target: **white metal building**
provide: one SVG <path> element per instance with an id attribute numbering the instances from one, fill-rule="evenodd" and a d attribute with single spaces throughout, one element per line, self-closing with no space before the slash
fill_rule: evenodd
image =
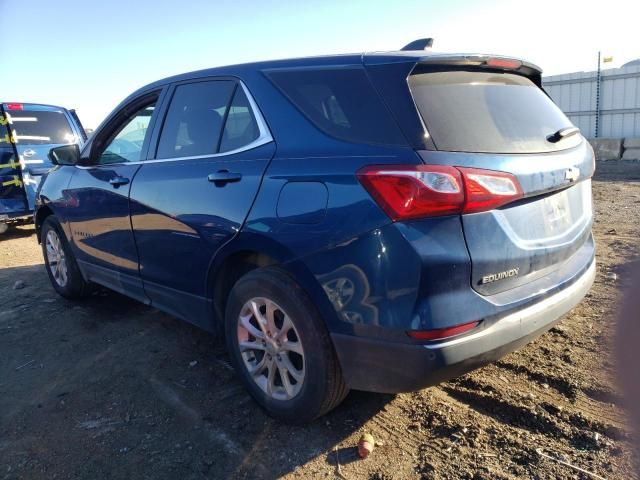
<path id="1" fill-rule="evenodd" d="M 633 137 L 640 137 L 640 59 L 628 63 L 620 68 L 602 70 L 601 75 L 599 112 L 600 110 L 598 137 L 628 138 Z M 543 77 L 543 85 L 547 92 L 585 136 L 591 138 L 596 137 L 597 71 L 590 72 L 579 72 Z"/>

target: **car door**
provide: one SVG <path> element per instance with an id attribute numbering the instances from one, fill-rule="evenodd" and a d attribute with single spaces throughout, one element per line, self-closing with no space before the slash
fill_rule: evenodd
<path id="1" fill-rule="evenodd" d="M 137 173 L 131 189 L 131 220 L 139 256 L 140 271 L 145 291 L 155 306 L 205 328 L 212 328 L 210 304 L 207 298 L 207 276 L 211 262 L 217 250 L 239 232 L 256 195 L 264 172 L 275 151 L 275 147 L 265 123 L 253 99 L 244 85 L 235 79 L 217 78 L 175 84 L 167 95 L 171 98 L 161 129 L 157 129 L 157 147 Z"/>
<path id="2" fill-rule="evenodd" d="M 90 145 L 83 150 L 80 164 L 76 167 L 66 192 L 66 218 L 78 264 L 88 279 L 148 303 L 139 275 L 136 247 L 131 227 L 129 208 L 129 192 L 132 181 L 141 164 L 140 160 L 146 156 L 160 92 L 152 92 L 134 100 L 117 112 L 107 124 L 97 132 Z"/>
<path id="3" fill-rule="evenodd" d="M 15 140 L 15 136 L 11 127 L 11 123 L 10 116 L 5 113 L 4 106 L 0 103 L 0 221 L 27 214 L 29 210 L 28 200 L 23 185 L 21 166 L 16 149 Z"/>

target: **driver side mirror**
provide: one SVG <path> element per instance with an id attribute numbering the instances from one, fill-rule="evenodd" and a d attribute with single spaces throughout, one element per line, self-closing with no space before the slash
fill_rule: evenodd
<path id="1" fill-rule="evenodd" d="M 70 145 L 66 145 L 53 148 L 49 151 L 48 156 L 51 162 L 55 165 L 75 165 L 79 163 L 80 159 L 80 152 L 78 144 L 72 144 Z"/>

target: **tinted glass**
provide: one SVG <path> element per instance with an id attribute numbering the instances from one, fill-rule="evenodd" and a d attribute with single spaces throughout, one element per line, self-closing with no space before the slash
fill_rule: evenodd
<path id="1" fill-rule="evenodd" d="M 143 107 L 127 119 L 115 135 L 112 136 L 106 147 L 98 158 L 98 163 L 105 164 L 139 161 L 141 160 L 141 154 L 146 136 L 148 133 L 148 127 L 155 107 L 155 103 Z"/>
<path id="2" fill-rule="evenodd" d="M 353 142 L 366 143 L 404 145 L 406 141 L 367 78 L 363 68 L 274 71 L 268 73 L 269 78 L 273 81 L 302 113 L 321 130 L 332 136 Z"/>
<path id="3" fill-rule="evenodd" d="M 73 133 L 66 117 L 63 112 L 49 111 L 32 111 L 24 110 L 22 111 L 13 111 L 9 112 L 12 122 L 12 127 L 16 132 L 18 143 L 25 145 L 58 144 L 68 144 L 76 142 L 76 137 Z"/>
<path id="4" fill-rule="evenodd" d="M 217 153 L 224 118 L 236 84 L 231 81 L 208 81 L 177 86 L 171 101 L 159 141 L 157 158 L 170 158 L 205 155 Z"/>
<path id="5" fill-rule="evenodd" d="M 451 71 L 416 74 L 410 76 L 409 83 L 413 97 L 429 133 L 438 149 L 448 151 L 501 153 L 533 153 L 555 151 L 574 146 L 581 141 L 580 135 L 575 135 L 555 143 L 549 142 L 546 138 L 563 128 L 573 125 L 545 93 L 528 79 L 515 74 L 482 72 Z"/>
<path id="6" fill-rule="evenodd" d="M 259 128 L 253 112 L 243 88 L 237 87 L 236 91 L 228 113 L 221 141 L 220 152 L 226 152 L 241 148 L 251 143 L 259 137 Z"/>

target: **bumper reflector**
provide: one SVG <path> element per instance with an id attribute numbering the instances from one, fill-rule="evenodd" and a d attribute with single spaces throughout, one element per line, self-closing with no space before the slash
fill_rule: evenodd
<path id="1" fill-rule="evenodd" d="M 429 340 L 427 341 L 440 340 L 462 334 L 476 327 L 481 321 L 475 321 L 468 323 L 445 328 L 428 330 L 413 330 L 407 331 L 407 335 L 417 340 Z"/>

